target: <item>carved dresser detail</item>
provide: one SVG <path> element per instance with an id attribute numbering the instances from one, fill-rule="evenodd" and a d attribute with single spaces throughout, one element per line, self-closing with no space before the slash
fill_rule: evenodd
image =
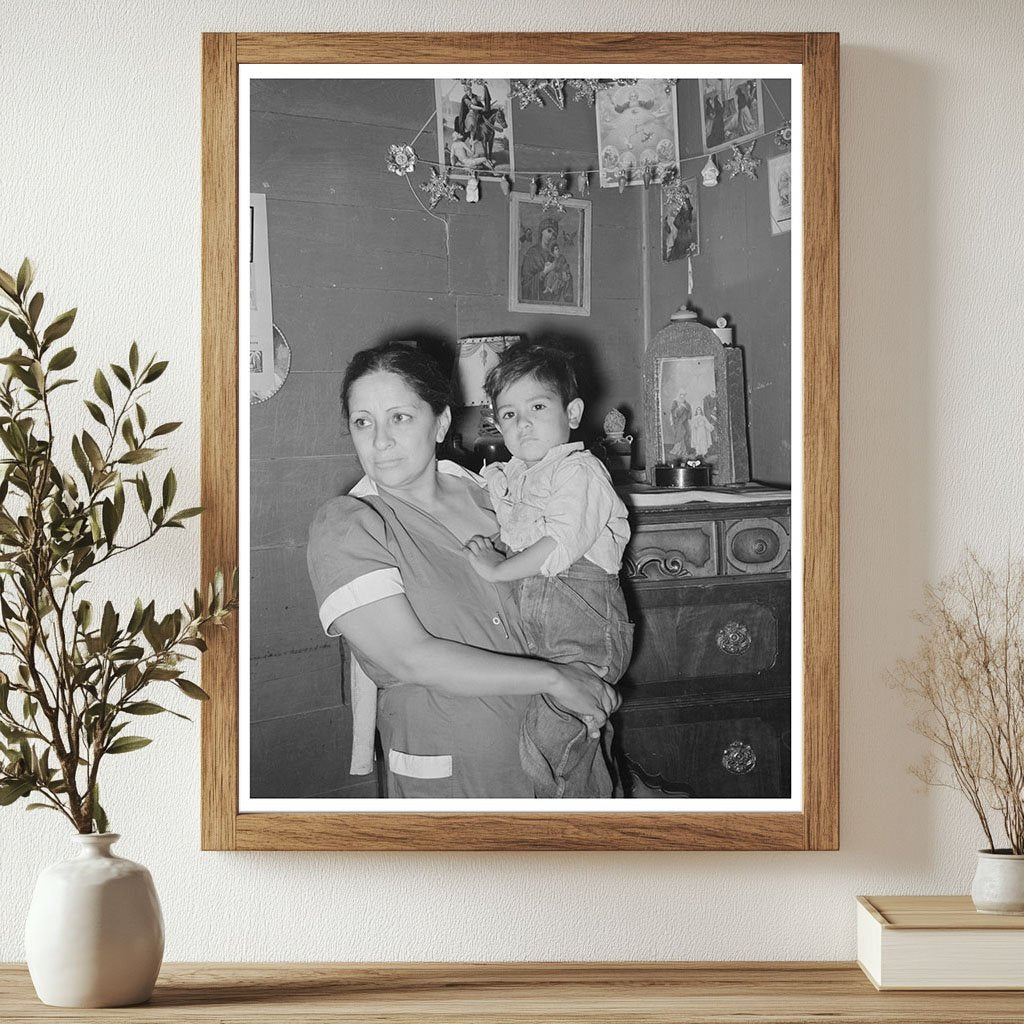
<path id="1" fill-rule="evenodd" d="M 621 492 L 631 511 L 632 538 L 623 560 L 622 581 L 636 630 L 633 661 L 620 686 L 624 702 L 614 718 L 614 748 L 627 797 L 640 798 L 777 798 L 790 796 L 791 623 L 790 618 L 791 529 L 790 492 L 755 487 L 699 501 L 697 492 L 660 492 L 638 487 Z"/>

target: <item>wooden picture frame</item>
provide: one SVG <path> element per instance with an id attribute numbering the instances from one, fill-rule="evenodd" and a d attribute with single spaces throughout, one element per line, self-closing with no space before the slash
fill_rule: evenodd
<path id="1" fill-rule="evenodd" d="M 561 209 L 546 209 L 542 199 L 513 193 L 509 205 L 509 311 L 556 315 L 591 316 L 591 203 L 587 200 L 560 198 Z M 549 230 L 551 256 L 544 255 L 545 228 Z"/>
<path id="2" fill-rule="evenodd" d="M 803 540 L 803 622 L 799 637 L 803 656 L 802 809 L 793 812 L 629 813 L 239 813 L 239 640 L 237 628 L 214 637 L 203 660 L 203 684 L 212 696 L 202 715 L 202 848 L 213 850 L 832 850 L 839 846 L 838 364 L 838 35 L 829 33 L 736 34 L 213 34 L 203 36 L 202 443 L 202 572 L 208 580 L 218 566 L 237 564 L 239 553 L 238 451 L 239 209 L 238 180 L 239 66 L 245 64 L 306 63 L 501 63 L 749 63 L 802 65 L 803 121 Z"/>

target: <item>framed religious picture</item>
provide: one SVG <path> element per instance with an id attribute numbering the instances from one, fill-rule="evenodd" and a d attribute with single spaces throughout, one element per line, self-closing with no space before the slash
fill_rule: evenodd
<path id="1" fill-rule="evenodd" d="M 700 254 L 700 229 L 699 196 L 696 176 L 682 180 L 674 177 L 664 182 L 660 191 L 661 215 L 662 257 L 666 263 Z"/>
<path id="2" fill-rule="evenodd" d="M 203 654 L 202 846 L 221 850 L 818 850 L 838 847 L 838 37 L 831 34 L 208 34 L 203 37 L 202 568 L 240 567 L 238 622 Z M 710 486 L 680 487 L 633 482 L 605 504 L 602 550 L 555 548 L 548 575 L 506 580 L 538 517 L 551 504 L 571 524 L 598 506 L 565 490 L 523 493 L 508 466 L 470 474 L 458 435 L 476 427 L 526 453 L 513 421 L 542 420 L 541 458 L 584 458 L 568 440 L 597 438 L 604 413 L 617 406 L 632 410 L 640 451 L 678 475 L 711 466 Z M 790 234 L 769 235 L 767 182 L 742 176 L 696 201 L 708 137 L 701 113 L 710 94 L 722 100 L 721 133 L 754 148 L 791 123 Z M 274 334 L 289 338 L 290 373 L 250 405 L 250 192 L 263 194 Z M 470 405 L 489 402 L 486 371 L 514 335 L 544 344 L 544 362 L 503 387 L 513 395 L 495 424 Z M 679 263 L 700 238 L 714 271 L 701 281 L 702 314 L 730 316 L 716 331 L 680 311 Z M 587 170 L 649 170 L 649 191 L 593 188 Z M 610 600 L 594 603 L 592 588 L 607 583 Z"/>
<path id="3" fill-rule="evenodd" d="M 562 197 L 550 204 L 538 197 L 534 198 L 516 193 L 509 198 L 509 311 L 582 316 L 590 316 L 591 246 L 590 201 Z"/>
<path id="4" fill-rule="evenodd" d="M 764 132 L 764 123 L 761 80 L 755 79 L 714 78 L 700 80 L 700 119 L 705 152 L 709 153 L 757 138 Z"/>
<path id="5" fill-rule="evenodd" d="M 784 153 L 768 160 L 769 211 L 772 235 L 777 235 L 790 231 L 792 215 L 791 210 L 791 196 L 792 186 L 790 153 Z"/>
<path id="6" fill-rule="evenodd" d="M 454 178 L 469 178 L 474 172 L 481 177 L 502 178 L 515 172 L 512 136 L 512 119 L 509 79 L 434 79 L 436 130 L 440 165 Z"/>
<path id="7" fill-rule="evenodd" d="M 666 171 L 677 164 L 679 149 L 678 124 L 675 81 L 670 79 L 636 79 L 609 83 L 608 87 L 598 90 L 595 98 L 600 184 L 602 188 L 647 184 L 661 181 Z"/>

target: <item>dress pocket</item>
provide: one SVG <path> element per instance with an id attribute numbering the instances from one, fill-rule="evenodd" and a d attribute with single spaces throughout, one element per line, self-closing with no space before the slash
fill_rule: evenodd
<path id="1" fill-rule="evenodd" d="M 453 755 L 416 755 L 389 748 L 388 753 L 388 798 L 446 798 L 452 796 Z"/>

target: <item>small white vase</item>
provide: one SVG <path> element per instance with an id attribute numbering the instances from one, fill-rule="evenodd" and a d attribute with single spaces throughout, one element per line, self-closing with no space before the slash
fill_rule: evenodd
<path id="1" fill-rule="evenodd" d="M 120 837 L 112 833 L 73 836 L 82 849 L 77 857 L 50 866 L 40 873 L 26 923 L 26 960 L 39 1000 L 48 1005 L 70 1007 L 113 1007 L 139 1004 L 151 996 L 162 962 L 164 939 L 162 914 L 151 876 L 145 867 L 114 855 L 110 848 Z"/>
<path id="2" fill-rule="evenodd" d="M 1024 915 L 1024 856 L 1007 851 L 979 851 L 977 868 L 971 890 L 971 894 L 976 910 L 982 913 Z"/>

